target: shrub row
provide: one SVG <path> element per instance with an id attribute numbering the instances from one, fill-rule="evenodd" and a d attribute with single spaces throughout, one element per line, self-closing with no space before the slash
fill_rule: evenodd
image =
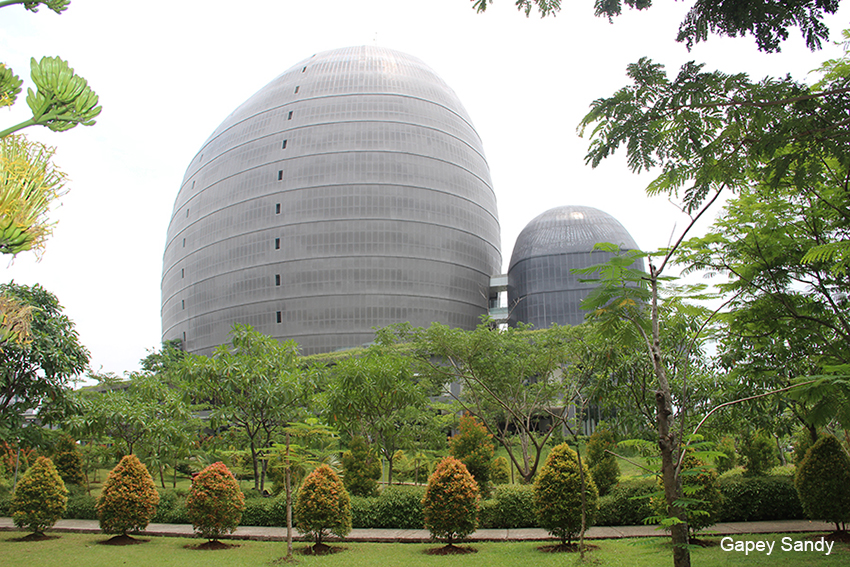
<path id="1" fill-rule="evenodd" d="M 792 478 L 787 476 L 750 477 L 733 476 L 721 478 L 717 483 L 723 497 L 719 518 L 720 522 L 761 521 L 805 518 Z M 423 527 L 422 502 L 424 486 L 393 486 L 385 488 L 378 498 L 351 497 L 353 528 L 382 528 L 419 529 Z M 512 529 L 538 526 L 534 511 L 532 487 L 527 485 L 496 485 L 492 498 L 481 502 L 479 526 L 490 529 Z M 601 526 L 626 525 L 641 525 L 644 518 L 653 514 L 648 498 L 635 498 L 657 492 L 657 485 L 653 479 L 622 480 L 610 493 L 599 499 L 600 507 L 595 524 Z M 252 526 L 286 526 L 285 499 L 281 497 L 276 499 L 264 498 L 247 499 L 241 525 Z M 164 491 L 153 523 L 190 523 L 185 503 L 185 493 Z M 96 520 L 95 498 L 83 495 L 69 497 L 65 518 Z M 0 516 L 8 516 L 10 497 L 0 498 Z"/>

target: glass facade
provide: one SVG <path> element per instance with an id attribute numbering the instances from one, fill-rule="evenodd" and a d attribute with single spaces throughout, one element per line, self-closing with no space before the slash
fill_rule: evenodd
<path id="1" fill-rule="evenodd" d="M 566 206 L 549 210 L 532 220 L 519 235 L 513 251 L 508 273 L 508 296 L 509 324 L 515 326 L 519 321 L 544 329 L 554 323 L 561 325 L 577 325 L 583 322 L 586 312 L 580 308 L 580 304 L 592 288 L 590 284 L 578 282 L 580 276 L 572 273 L 573 269 L 587 267 L 607 261 L 611 256 L 609 252 L 593 251 L 594 244 L 602 242 L 616 244 L 623 250 L 637 250 L 637 244 L 623 226 L 607 213 L 591 207 Z"/>
<path id="2" fill-rule="evenodd" d="M 227 341 L 233 323 L 243 323 L 275 338 L 297 340 L 305 354 L 348 348 L 372 341 L 375 328 L 406 321 L 421 327 L 436 321 L 460 328 L 473 329 L 487 309 L 489 280 L 501 267 L 500 238 L 496 201 L 482 144 L 464 108 L 452 90 L 419 59 L 388 49 L 364 46 L 319 53 L 290 68 L 236 109 L 212 134 L 189 165 L 175 202 L 164 252 L 162 286 L 163 340 L 185 337 L 184 349 L 202 354 Z"/>

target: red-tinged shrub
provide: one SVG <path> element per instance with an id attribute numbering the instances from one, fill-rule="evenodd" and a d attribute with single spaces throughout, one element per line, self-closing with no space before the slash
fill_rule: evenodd
<path id="1" fill-rule="evenodd" d="M 423 503 L 425 526 L 431 533 L 432 537 L 443 540 L 449 545 L 464 538 L 475 531 L 477 526 L 479 503 L 479 493 L 477 484 L 464 464 L 453 457 L 446 457 L 437 466 L 429 479 Z"/>
<path id="2" fill-rule="evenodd" d="M 156 512 L 159 496 L 152 478 L 147 469 L 135 455 L 126 455 L 109 474 L 104 484 L 97 505 L 97 510 L 101 529 L 104 533 L 125 535 L 129 532 L 144 530 Z"/>
<path id="3" fill-rule="evenodd" d="M 14 523 L 19 527 L 40 534 L 52 526 L 56 521 L 62 517 L 67 505 L 67 491 L 63 482 L 51 460 L 45 457 L 39 457 L 18 482 L 11 504 L 10 510 Z"/>
<path id="4" fill-rule="evenodd" d="M 305 478 L 298 492 L 297 500 L 294 507 L 294 513 L 297 527 L 310 541 L 314 541 L 317 549 L 322 545 L 322 540 L 329 532 L 342 538 L 351 531 L 352 521 L 350 497 L 338 476 L 328 465 L 321 465 Z"/>
<path id="5" fill-rule="evenodd" d="M 238 527 L 245 509 L 244 496 L 234 476 L 222 462 L 216 462 L 203 469 L 193 480 L 186 503 L 190 520 L 199 536 L 213 541 L 226 534 L 231 533 Z"/>
<path id="6" fill-rule="evenodd" d="M 464 464 L 476 482 L 483 498 L 488 496 L 492 473 L 494 453 L 494 446 L 492 442 L 492 435 L 488 433 L 487 429 L 472 416 L 465 413 L 460 419 L 459 433 L 451 438 L 449 453 Z"/>

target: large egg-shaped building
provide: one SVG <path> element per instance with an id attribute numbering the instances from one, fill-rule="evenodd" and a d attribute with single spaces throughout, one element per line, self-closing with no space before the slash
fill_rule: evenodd
<path id="1" fill-rule="evenodd" d="M 551 209 L 534 218 L 522 231 L 516 241 L 508 270 L 508 294 L 509 324 L 514 326 L 519 322 L 530 324 L 537 328 L 545 328 L 554 323 L 560 325 L 577 325 L 582 323 L 586 312 L 580 308 L 581 303 L 591 290 L 593 285 L 578 280 L 587 277 L 574 274 L 573 269 L 584 268 L 607 261 L 612 254 L 602 251 L 593 251 L 595 244 L 604 242 L 618 245 L 621 250 L 638 250 L 637 245 L 626 229 L 612 216 L 595 208 L 582 206 L 564 206 Z"/>
<path id="2" fill-rule="evenodd" d="M 237 108 L 212 134 L 189 165 L 175 202 L 164 253 L 162 285 L 163 340 L 180 339 L 189 352 L 204 353 L 227 341 L 232 325 L 240 322 L 279 339 L 295 339 L 307 354 L 358 346 L 374 339 L 373 328 L 406 321 L 421 327 L 436 321 L 459 328 L 473 328 L 487 309 L 489 279 L 501 266 L 500 234 L 495 197 L 480 138 L 455 93 L 422 61 L 397 51 L 365 46 L 321 52 L 291 67 Z"/>

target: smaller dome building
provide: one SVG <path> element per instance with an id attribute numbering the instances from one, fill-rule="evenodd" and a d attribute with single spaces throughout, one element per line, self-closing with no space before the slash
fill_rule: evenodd
<path id="1" fill-rule="evenodd" d="M 521 232 L 515 244 L 508 270 L 508 323 L 514 327 L 520 322 L 530 324 L 537 328 L 544 328 L 553 324 L 564 325 L 577 325 L 583 322 L 585 314 L 580 305 L 592 288 L 591 284 L 578 282 L 582 277 L 573 273 L 573 269 L 584 268 L 607 261 L 611 256 L 609 252 L 593 251 L 595 244 L 605 242 L 618 245 L 622 250 L 634 250 L 639 248 L 625 228 L 612 216 L 595 208 L 580 206 L 564 206 L 551 209 L 534 218 Z"/>

